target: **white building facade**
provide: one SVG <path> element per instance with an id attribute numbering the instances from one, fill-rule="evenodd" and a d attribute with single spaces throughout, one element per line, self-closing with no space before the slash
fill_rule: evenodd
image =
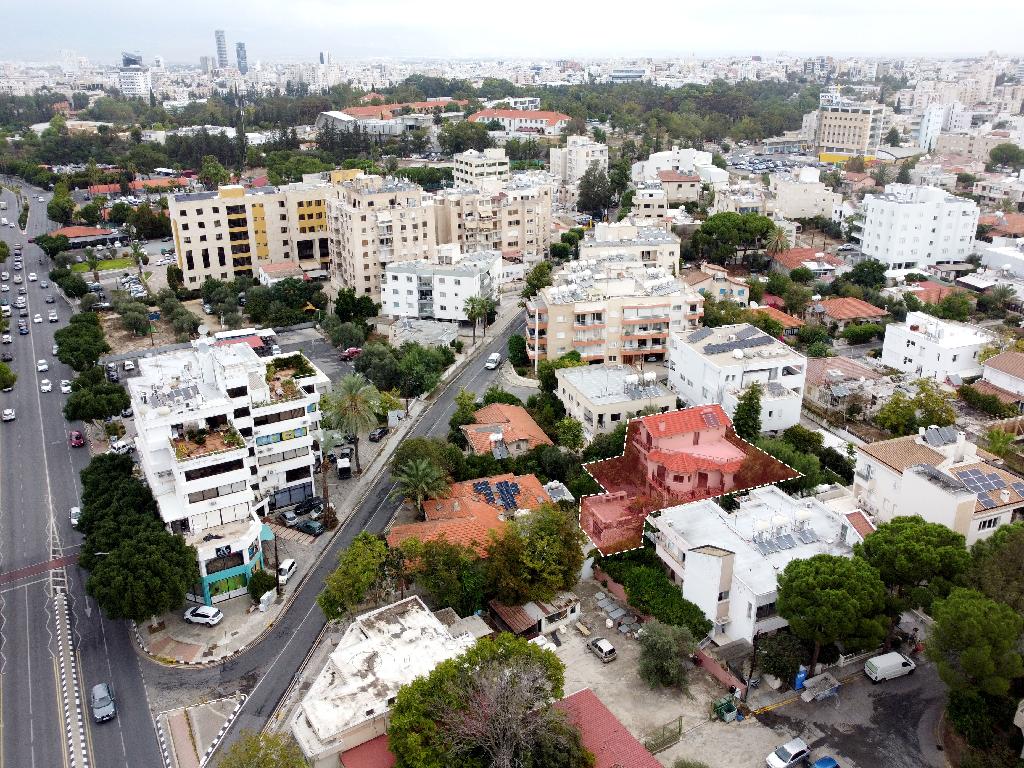
<path id="1" fill-rule="evenodd" d="M 983 372 L 979 356 L 982 349 L 995 341 L 995 335 L 976 326 L 950 321 L 942 320 L 919 311 L 909 313 L 903 323 L 890 324 L 886 327 L 881 360 L 883 364 L 920 378 L 931 378 L 941 382 L 952 376 L 961 378 L 977 376 Z"/>
<path id="2" fill-rule="evenodd" d="M 494 261 L 464 259 L 455 264 L 447 265 L 422 262 L 401 262 L 388 265 L 385 271 L 385 282 L 381 294 L 382 313 L 392 317 L 442 320 L 457 322 L 467 322 L 465 303 L 470 298 L 497 298 L 496 285 L 493 275 Z"/>

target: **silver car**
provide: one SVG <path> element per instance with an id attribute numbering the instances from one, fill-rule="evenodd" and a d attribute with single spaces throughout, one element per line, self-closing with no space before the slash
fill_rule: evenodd
<path id="1" fill-rule="evenodd" d="M 113 719 L 117 715 L 116 702 L 112 687 L 107 683 L 100 683 L 93 686 L 90 695 L 90 706 L 95 722 L 100 723 Z"/>

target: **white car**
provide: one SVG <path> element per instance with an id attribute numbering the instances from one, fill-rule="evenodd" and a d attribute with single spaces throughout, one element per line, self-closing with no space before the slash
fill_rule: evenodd
<path id="1" fill-rule="evenodd" d="M 42 196 L 40 196 L 37 198 L 38 202 L 45 202 L 45 198 Z"/>
<path id="2" fill-rule="evenodd" d="M 59 348 L 57 344 L 53 344 L 52 347 L 52 354 L 56 356 L 58 354 Z"/>
<path id="3" fill-rule="evenodd" d="M 2 271 L 4 272 L 0 272 L 0 279 L 6 280 L 10 279 L 10 274 L 6 271 Z"/>
<path id="4" fill-rule="evenodd" d="M 69 380 L 61 380 L 60 385 L 60 390 L 62 394 L 71 394 L 72 390 L 71 383 Z"/>
<path id="5" fill-rule="evenodd" d="M 56 311 L 51 310 L 48 314 L 48 321 L 51 323 L 55 323 L 59 321 L 58 315 Z"/>
<path id="6" fill-rule="evenodd" d="M 2 336 L 2 340 L 0 340 L 4 344 L 11 344 L 13 341 L 12 336 L 9 334 L 3 334 Z"/>
<path id="7" fill-rule="evenodd" d="M 0 284 L 0 291 L 5 292 L 9 292 L 10 288 L 8 284 Z"/>
<path id="8" fill-rule="evenodd" d="M 33 323 L 42 323 L 42 317 L 40 314 L 36 314 L 33 318 Z"/>
<path id="9" fill-rule="evenodd" d="M 125 360 L 123 363 L 123 367 L 124 371 L 131 371 L 135 370 L 135 363 L 131 360 Z"/>
<path id="10" fill-rule="evenodd" d="M 52 382 L 48 379 L 43 379 L 40 383 L 40 391 L 44 393 L 48 393 L 52 391 Z"/>
<path id="11" fill-rule="evenodd" d="M 204 624 L 208 626 L 215 626 L 223 619 L 223 615 L 220 610 L 211 606 L 202 605 L 190 608 L 186 611 L 183 617 L 187 623 Z"/>
<path id="12" fill-rule="evenodd" d="M 37 280 L 37 276 L 35 272 L 30 272 L 28 275 L 28 281 L 33 282 Z"/>
<path id="13" fill-rule="evenodd" d="M 22 283 L 22 279 L 21 275 L 15 274 L 13 278 L 14 285 L 15 284 L 20 284 Z M 18 269 L 17 265 L 15 268 Z"/>
<path id="14" fill-rule="evenodd" d="M 15 420 L 15 410 L 11 408 L 3 409 L 2 416 L 2 421 L 6 422 Z"/>
<path id="15" fill-rule="evenodd" d="M 501 365 L 502 359 L 501 353 L 493 353 L 487 357 L 484 367 L 489 370 L 497 369 Z"/>
<path id="16" fill-rule="evenodd" d="M 37 361 L 37 372 L 44 372 L 48 371 L 48 363 L 45 359 L 41 359 Z"/>

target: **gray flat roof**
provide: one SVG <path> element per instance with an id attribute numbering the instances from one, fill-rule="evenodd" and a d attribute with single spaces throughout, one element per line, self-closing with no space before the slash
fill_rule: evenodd
<path id="1" fill-rule="evenodd" d="M 645 400 L 664 397 L 674 397 L 673 393 L 657 382 L 645 384 L 641 381 L 627 385 L 627 377 L 639 375 L 639 371 L 631 366 L 610 364 L 602 364 L 559 369 L 556 376 L 564 379 L 575 387 L 594 405 L 606 405 L 631 402 L 640 403 Z"/>

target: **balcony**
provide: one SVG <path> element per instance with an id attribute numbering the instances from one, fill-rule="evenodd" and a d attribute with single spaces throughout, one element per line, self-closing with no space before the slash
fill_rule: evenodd
<path id="1" fill-rule="evenodd" d="M 240 434 L 232 427 L 224 427 L 217 429 L 188 429 L 180 437 L 172 437 L 170 441 L 176 460 L 180 462 L 232 451 L 245 447 L 244 441 Z"/>

